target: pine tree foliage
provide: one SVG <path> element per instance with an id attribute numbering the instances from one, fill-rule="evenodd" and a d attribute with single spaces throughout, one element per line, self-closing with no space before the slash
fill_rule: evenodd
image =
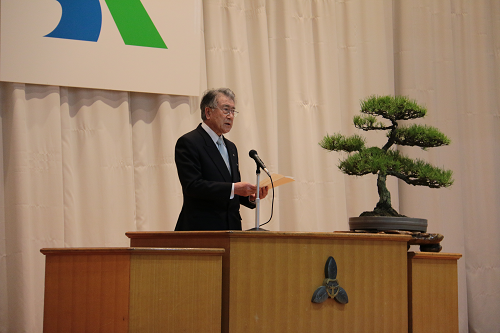
<path id="1" fill-rule="evenodd" d="M 414 160 L 403 155 L 399 151 L 391 150 L 385 151 L 377 147 L 371 147 L 349 156 L 339 163 L 339 169 L 346 174 L 360 176 L 368 174 L 376 174 L 380 173 L 394 176 L 404 181 L 408 184 L 426 186 L 433 188 L 447 187 L 451 185 L 451 181 L 452 171 L 437 168 L 424 161 L 418 159 Z"/>
<path id="2" fill-rule="evenodd" d="M 320 146 L 328 150 L 333 151 L 343 151 L 350 152 L 359 151 L 365 148 L 365 139 L 358 135 L 354 135 L 350 137 L 346 137 L 340 134 L 335 134 L 331 136 L 327 134 L 320 143 Z"/>
<path id="3" fill-rule="evenodd" d="M 363 115 L 354 116 L 353 122 L 356 128 L 366 131 L 375 130 L 387 130 L 388 142 L 382 148 L 374 147 L 366 147 L 366 140 L 357 134 L 347 137 L 340 134 L 326 135 L 319 144 L 323 148 L 330 151 L 343 151 L 348 153 L 347 157 L 340 161 L 339 168 L 342 172 L 349 175 L 362 176 L 368 174 L 378 174 L 377 184 L 380 199 L 373 212 L 365 212 L 361 215 L 402 216 L 391 207 L 390 194 L 386 186 L 386 178 L 389 174 L 411 185 L 435 188 L 447 187 L 453 185 L 452 171 L 440 168 L 418 159 L 413 159 L 405 156 L 395 149 L 389 149 L 394 145 L 415 146 L 425 149 L 447 145 L 451 143 L 450 139 L 436 128 L 430 126 L 416 124 L 399 126 L 398 121 L 421 118 L 426 115 L 427 110 L 415 101 L 403 96 L 372 96 L 361 102 L 361 111 Z M 382 117 L 386 121 L 377 121 L 378 116 Z"/>
<path id="4" fill-rule="evenodd" d="M 383 118 L 395 121 L 400 120 L 406 120 L 420 118 L 424 117 L 428 113 L 426 109 L 418 105 L 416 101 L 410 99 L 404 96 L 384 96 L 380 97 L 372 96 L 361 102 L 361 112 L 370 115 L 382 116 Z"/>
<path id="5" fill-rule="evenodd" d="M 445 145 L 449 145 L 451 142 L 446 136 L 436 128 L 430 126 L 414 124 L 410 126 L 402 126 L 397 128 L 394 135 L 395 139 L 395 144 L 399 145 L 412 146 L 417 146 L 422 148 L 426 148 L 437 147 Z"/>

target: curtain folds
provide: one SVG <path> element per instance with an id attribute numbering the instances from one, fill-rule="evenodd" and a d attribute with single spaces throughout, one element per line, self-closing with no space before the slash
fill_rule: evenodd
<path id="1" fill-rule="evenodd" d="M 382 145 L 386 139 L 383 133 L 359 133 L 352 124 L 352 118 L 359 113 L 359 101 L 371 95 L 405 94 L 427 107 L 429 115 L 422 122 L 438 128 L 451 138 L 452 145 L 423 151 L 413 147 L 398 148 L 405 154 L 454 171 L 454 186 L 438 190 L 411 186 L 389 178 L 393 206 L 405 215 L 429 219 L 429 232 L 444 233 L 443 251 L 463 253 L 459 266 L 460 332 L 496 332 L 500 326 L 500 246 L 495 237 L 500 234 L 499 202 L 500 130 L 500 3 L 495 0 L 412 0 L 290 1 L 240 0 L 203 0 L 203 86 L 199 88 L 228 86 L 236 92 L 239 113 L 228 136 L 238 147 L 243 181 L 255 182 L 255 166 L 247 151 L 257 149 L 270 171 L 294 177 L 296 181 L 275 190 L 274 217 L 265 229 L 287 231 L 331 231 L 348 229 L 348 217 L 373 209 L 378 199 L 375 176 L 348 177 L 336 168 L 341 154 L 327 152 L 317 145 L 324 135 L 339 132 L 366 136 L 368 145 Z M 0 332 L 41 332 L 43 319 L 44 257 L 39 251 L 43 247 L 127 246 L 126 230 L 173 230 L 183 201 L 174 161 L 174 146 L 178 137 L 196 127 L 200 121 L 199 98 L 194 97 L 97 90 L 0 82 L 1 144 L 0 223 Z M 254 227 L 254 212 L 242 207 L 243 229 Z M 271 213 L 271 196 L 262 201 L 260 220 L 266 222 Z"/>

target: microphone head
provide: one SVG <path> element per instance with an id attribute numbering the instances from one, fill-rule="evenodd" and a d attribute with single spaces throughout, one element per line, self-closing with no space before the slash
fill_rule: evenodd
<path id="1" fill-rule="evenodd" d="M 250 150 L 249 152 L 249 156 L 252 158 L 257 155 L 257 152 L 254 150 Z"/>

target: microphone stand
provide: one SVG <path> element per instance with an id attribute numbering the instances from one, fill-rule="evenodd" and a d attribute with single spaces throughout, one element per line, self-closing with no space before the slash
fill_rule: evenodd
<path id="1" fill-rule="evenodd" d="M 255 228 L 250 229 L 247 231 L 268 231 L 265 229 L 259 228 L 260 226 L 260 220 L 259 222 L 260 216 L 260 186 L 259 188 L 260 180 L 260 167 L 257 163 L 256 175 L 257 179 L 257 190 L 255 204 L 256 202 L 256 209 L 255 224 Z"/>
<path id="2" fill-rule="evenodd" d="M 260 190 L 259 186 L 260 182 L 260 169 L 259 165 L 257 165 L 256 174 L 257 180 L 256 185 L 257 183 L 256 203 L 256 208 L 255 227 L 255 231 L 257 231 L 259 230 L 260 222 Z"/>

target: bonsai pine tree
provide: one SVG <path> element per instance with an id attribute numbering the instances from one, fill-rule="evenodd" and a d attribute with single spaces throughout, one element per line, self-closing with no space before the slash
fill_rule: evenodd
<path id="1" fill-rule="evenodd" d="M 391 202 L 391 197 L 386 185 L 386 180 L 388 175 L 396 177 L 411 185 L 426 186 L 432 188 L 450 187 L 453 182 L 451 170 L 445 170 L 418 159 L 412 159 L 405 156 L 393 148 L 394 145 L 417 146 L 425 150 L 432 147 L 437 147 L 450 144 L 450 140 L 436 128 L 430 126 L 415 124 L 406 126 L 398 124 L 401 121 L 425 117 L 427 110 L 419 105 L 415 101 L 403 96 L 372 96 L 360 102 L 362 115 L 355 116 L 353 120 L 355 127 L 367 131 L 376 130 L 387 131 L 387 142 L 382 148 L 374 147 L 365 147 L 365 139 L 357 134 L 347 137 L 340 134 L 326 135 L 319 144 L 322 148 L 332 151 L 343 151 L 348 153 L 347 157 L 340 161 L 339 168 L 344 174 L 362 176 L 368 174 L 377 174 L 377 185 L 379 197 L 379 201 L 373 211 L 361 213 L 361 216 L 403 216 L 393 209 Z M 381 117 L 387 121 L 377 121 L 376 115 Z"/>

